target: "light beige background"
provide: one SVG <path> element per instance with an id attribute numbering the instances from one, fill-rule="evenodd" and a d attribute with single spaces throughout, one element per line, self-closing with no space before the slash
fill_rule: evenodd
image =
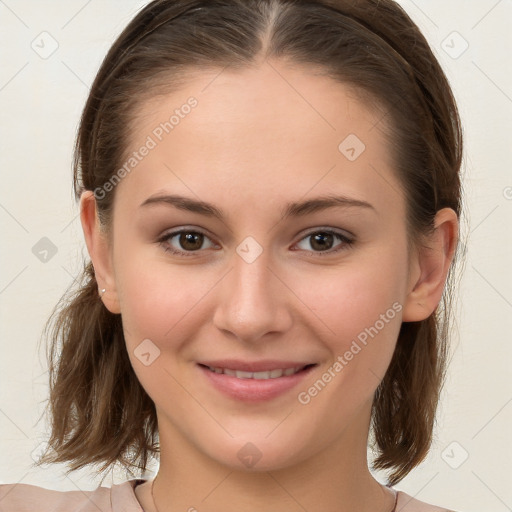
<path id="1" fill-rule="evenodd" d="M 0 225 L 2 242 L 0 252 L 0 330 L 2 350 L 0 360 L 0 482 L 26 482 L 61 490 L 92 489 L 99 484 L 84 471 L 66 477 L 62 466 L 32 469 L 32 455 L 46 436 L 44 420 L 39 422 L 47 392 L 44 350 L 37 351 L 42 327 L 56 302 L 80 270 L 81 260 L 86 254 L 77 208 L 71 196 L 71 157 L 77 123 L 92 80 L 109 46 L 145 1 L 127 0 L 74 0 L 68 1 L 0 0 L 0 110 L 2 117 L 0 129 Z M 511 461 L 512 390 L 510 365 L 512 361 L 512 254 L 511 231 L 512 212 L 511 131 L 512 105 L 511 40 L 512 3 L 508 0 L 403 0 L 399 2 L 422 28 L 453 85 L 465 128 L 466 147 L 464 177 L 467 212 L 462 231 L 468 236 L 466 269 L 461 285 L 456 328 L 453 339 L 453 357 L 442 399 L 434 443 L 428 459 L 397 486 L 420 500 L 440 504 L 461 512 L 504 511 L 512 510 Z M 35 253 L 44 236 L 55 246 L 56 254 L 49 253 L 45 263 Z M 116 474 L 105 483 L 122 480 L 126 475 Z"/>

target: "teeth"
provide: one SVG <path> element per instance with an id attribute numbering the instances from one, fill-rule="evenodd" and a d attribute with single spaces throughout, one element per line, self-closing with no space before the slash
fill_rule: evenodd
<path id="1" fill-rule="evenodd" d="M 282 377 L 283 376 L 290 376 L 296 373 L 304 368 L 303 366 L 298 366 L 300 367 L 281 369 L 275 369 L 270 371 L 250 372 L 238 370 L 234 370 L 226 368 L 208 367 L 210 371 L 217 373 L 223 373 L 227 375 L 234 376 L 241 379 L 253 379 L 264 380 Z"/>
<path id="2" fill-rule="evenodd" d="M 265 379 L 281 377 L 283 374 L 282 370 L 278 369 L 276 370 L 268 371 L 254 372 L 253 377 L 255 379 Z"/>
<path id="3" fill-rule="evenodd" d="M 241 378 L 246 379 L 252 378 L 252 377 L 254 374 L 250 372 L 242 371 L 238 371 L 238 369 L 235 373 L 237 378 Z"/>

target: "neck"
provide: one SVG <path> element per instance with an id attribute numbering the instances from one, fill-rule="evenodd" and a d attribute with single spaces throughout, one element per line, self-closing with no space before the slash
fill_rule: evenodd
<path id="1" fill-rule="evenodd" d="M 159 418 L 161 456 L 159 472 L 153 487 L 153 497 L 156 507 L 155 512 L 214 512 L 220 510 L 224 512 L 238 512 L 242 509 L 247 512 L 265 511 L 294 512 L 300 509 L 342 512 L 391 512 L 395 499 L 393 492 L 385 488 L 375 480 L 369 471 L 367 461 L 367 435 L 362 437 L 361 432 L 368 433 L 369 411 L 361 420 L 347 428 L 328 448 L 298 463 L 283 468 L 267 471 L 243 470 L 223 465 L 195 447 L 163 418 Z"/>

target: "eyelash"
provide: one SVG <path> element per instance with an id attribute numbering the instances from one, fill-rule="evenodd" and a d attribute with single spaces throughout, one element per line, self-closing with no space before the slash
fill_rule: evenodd
<path id="1" fill-rule="evenodd" d="M 355 241 L 340 233 L 329 229 L 320 229 L 315 231 L 310 232 L 298 241 L 300 242 L 316 234 L 328 234 L 338 238 L 343 243 L 336 249 L 331 249 L 327 251 L 306 251 L 309 253 L 321 257 L 335 254 L 344 250 L 348 250 L 354 243 Z M 197 230 L 186 229 L 182 229 L 163 235 L 158 241 L 165 251 L 179 256 L 188 257 L 194 256 L 202 250 L 192 251 L 182 251 L 174 249 L 168 245 L 168 241 L 178 235 L 183 233 L 204 235 L 202 236 L 209 238 L 205 233 Z"/>

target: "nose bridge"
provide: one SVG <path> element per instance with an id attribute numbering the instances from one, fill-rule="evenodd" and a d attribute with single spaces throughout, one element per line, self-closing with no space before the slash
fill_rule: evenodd
<path id="1" fill-rule="evenodd" d="M 282 293 L 277 288 L 282 286 L 269 269 L 272 264 L 270 252 L 265 250 L 254 240 L 249 237 L 238 246 L 233 258 L 232 269 L 223 281 L 222 296 L 218 304 L 214 319 L 218 328 L 230 332 L 238 338 L 249 341 L 256 340 L 268 332 L 285 329 L 290 315 L 286 312 L 285 301 L 280 299 Z"/>
<path id="2" fill-rule="evenodd" d="M 243 255 L 239 256 L 243 248 L 239 248 L 233 262 L 234 267 L 232 272 L 233 274 L 231 283 L 234 287 L 232 291 L 242 302 L 250 304 L 255 301 L 259 302 L 265 299 L 264 303 L 268 303 L 271 298 L 269 290 L 272 286 L 270 279 L 271 273 L 268 268 L 271 263 L 267 252 L 255 256 L 251 255 L 252 249 L 247 253 L 248 259 Z M 261 306 L 264 304 L 257 304 Z"/>

